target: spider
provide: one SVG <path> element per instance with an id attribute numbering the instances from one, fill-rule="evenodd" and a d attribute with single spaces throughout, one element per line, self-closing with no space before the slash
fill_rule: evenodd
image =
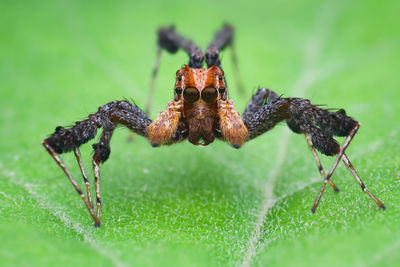
<path id="1" fill-rule="evenodd" d="M 219 53 L 229 46 L 233 49 L 233 26 L 225 25 L 215 35 L 214 39 L 203 54 L 202 50 L 193 42 L 178 34 L 173 27 L 162 28 L 158 29 L 158 50 L 150 88 L 150 97 L 153 93 L 155 77 L 158 69 L 162 49 L 174 54 L 181 48 L 189 54 L 189 63 L 177 71 L 173 98 L 154 121 L 147 116 L 151 102 L 151 96 L 147 102 L 146 113 L 134 104 L 127 101 L 112 101 L 98 108 L 97 112 L 89 115 L 87 119 L 77 122 L 73 127 L 67 128 L 59 126 L 51 136 L 41 142 L 51 156 L 62 169 L 85 204 L 97 227 L 101 225 L 100 218 L 101 203 L 100 184 L 100 165 L 108 159 L 110 154 L 110 140 L 117 125 L 123 125 L 135 133 L 148 139 L 152 147 L 172 144 L 187 140 L 195 145 L 210 145 L 216 138 L 228 143 L 234 148 L 238 149 L 246 143 L 270 130 L 280 122 L 285 121 L 292 131 L 299 134 L 304 134 L 320 173 L 323 177 L 323 184 L 311 209 L 314 213 L 328 182 L 335 191 L 340 191 L 331 178 L 340 160 L 347 166 L 363 190 L 382 209 L 386 208 L 380 200 L 370 193 L 358 175 L 345 152 L 360 126 L 359 122 L 348 116 L 343 109 L 333 112 L 312 104 L 307 99 L 278 96 L 273 90 L 261 88 L 254 94 L 241 117 L 228 95 L 228 90 L 221 64 Z M 98 143 L 93 144 L 94 153 L 92 159 L 96 197 L 96 210 L 93 204 L 88 177 L 83 165 L 79 147 L 95 137 L 99 127 L 103 129 Z M 86 188 L 86 196 L 60 158 L 60 154 L 73 151 L 81 171 Z M 324 170 L 317 155 L 316 150 L 327 156 L 337 156 L 328 174 Z M 333 136 L 347 137 L 341 147 Z M 207 63 L 207 68 L 203 68 L 203 60 Z M 234 64 L 237 64 L 234 55 Z"/>

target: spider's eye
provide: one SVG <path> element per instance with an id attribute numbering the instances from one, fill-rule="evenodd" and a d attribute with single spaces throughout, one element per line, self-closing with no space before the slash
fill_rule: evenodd
<path id="1" fill-rule="evenodd" d="M 201 98 L 206 102 L 211 102 L 215 100 L 217 98 L 218 94 L 216 88 L 212 87 L 206 87 L 206 88 L 202 90 L 201 94 Z"/>
<path id="2" fill-rule="evenodd" d="M 175 91 L 179 96 L 182 92 L 182 88 L 178 87 L 176 89 L 175 87 Z"/>
<path id="3" fill-rule="evenodd" d="M 182 76 L 178 76 L 177 79 L 179 82 L 182 81 Z"/>
<path id="4" fill-rule="evenodd" d="M 183 95 L 184 99 L 188 101 L 193 103 L 199 100 L 200 96 L 200 94 L 198 90 L 196 88 L 192 87 L 188 87 L 183 91 Z"/>
<path id="5" fill-rule="evenodd" d="M 218 90 L 219 94 L 224 94 L 226 89 L 224 88 L 226 87 L 219 87 Z"/>

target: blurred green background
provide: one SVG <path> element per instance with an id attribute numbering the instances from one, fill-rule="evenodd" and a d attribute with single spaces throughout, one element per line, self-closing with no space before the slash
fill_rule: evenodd
<path id="1" fill-rule="evenodd" d="M 0 266 L 81 266 L 86 265 L 113 266 L 322 266 L 398 266 L 400 259 L 399 143 L 400 131 L 400 66 L 399 1 L 244 1 L 236 3 L 229 1 L 11 1 L 1 0 L 0 5 Z M 370 190 L 384 201 L 388 209 L 382 212 L 363 192 L 342 163 L 332 179 L 342 190 L 337 194 L 327 188 L 316 214 L 312 215 L 310 209 L 322 182 L 303 136 L 290 133 L 284 123 L 237 151 L 218 141 L 207 147 L 196 147 L 187 143 L 153 150 L 141 136 L 127 144 L 128 131 L 119 128 L 113 137 L 111 157 L 102 168 L 103 225 L 96 230 L 83 204 L 62 172 L 39 143 L 59 125 L 70 125 L 111 100 L 130 98 L 143 108 L 145 103 L 156 50 L 156 30 L 158 26 L 175 24 L 179 32 L 191 38 L 204 48 L 225 21 L 236 26 L 235 44 L 246 93 L 245 97 L 238 95 L 229 50 L 223 52 L 222 59 L 232 98 L 241 112 L 258 86 L 271 88 L 280 94 L 310 98 L 314 104 L 326 104 L 332 108 L 343 108 L 363 125 L 348 151 L 349 157 Z M 172 97 L 175 71 L 187 62 L 187 56 L 181 51 L 174 55 L 163 53 L 151 118 L 155 117 Z M 80 173 L 72 154 L 65 154 L 63 158 L 81 184 Z M 91 146 L 87 144 L 81 150 L 88 170 L 90 166 Z M 322 157 L 327 169 L 334 159 Z"/>

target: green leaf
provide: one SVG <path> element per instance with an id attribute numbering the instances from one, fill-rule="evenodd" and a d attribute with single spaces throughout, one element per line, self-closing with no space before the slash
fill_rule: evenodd
<path id="1" fill-rule="evenodd" d="M 68 266 L 75 265 L 160 266 L 305 265 L 395 266 L 399 263 L 400 233 L 399 169 L 400 155 L 400 98 L 399 4 L 395 1 L 328 1 L 283 2 L 249 1 L 238 3 L 225 2 L 149 1 L 95 1 L 38 1 L 32 2 L 1 2 L 0 35 L 0 152 L 0 258 L 3 266 Z M 247 97 L 238 95 L 229 49 L 221 54 L 232 97 L 239 111 L 243 110 L 256 86 L 265 86 L 283 95 L 308 98 L 315 104 L 326 104 L 328 108 L 343 108 L 363 125 L 346 153 L 370 191 L 385 203 L 387 210 L 382 212 L 362 190 L 342 163 L 332 178 L 342 191 L 338 194 L 327 188 L 316 213 L 311 215 L 310 209 L 322 182 L 304 137 L 291 133 L 284 123 L 238 150 L 218 141 L 207 147 L 196 147 L 188 143 L 154 149 L 143 138 L 136 136 L 131 144 L 127 142 L 129 132 L 118 128 L 113 136 L 111 157 L 102 167 L 102 227 L 96 229 L 85 207 L 62 172 L 39 143 L 59 125 L 67 126 L 85 118 L 99 106 L 113 100 L 132 98 L 140 107 L 144 107 L 156 49 L 156 28 L 161 25 L 175 24 L 178 30 L 205 47 L 214 33 L 226 20 L 236 25 L 235 46 L 246 88 Z M 163 53 L 153 105 L 152 119 L 158 114 L 172 97 L 175 71 L 188 60 L 182 51 L 174 55 Z M 61 156 L 83 188 L 76 161 L 71 153 Z M 89 171 L 92 141 L 80 150 Z M 334 159 L 321 156 L 323 166 L 328 170 Z"/>

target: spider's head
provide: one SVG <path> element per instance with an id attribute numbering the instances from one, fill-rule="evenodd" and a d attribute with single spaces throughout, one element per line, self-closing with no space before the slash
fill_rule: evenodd
<path id="1" fill-rule="evenodd" d="M 219 121 L 218 114 L 218 101 L 227 99 L 227 93 L 223 70 L 214 65 L 208 68 L 192 68 L 185 66 L 177 71 L 175 89 L 175 101 L 181 101 L 182 104 L 181 109 L 182 117 L 189 130 L 188 140 L 192 143 L 198 145 L 207 145 L 213 141 L 215 137 L 214 132 L 215 123 Z"/>
<path id="2" fill-rule="evenodd" d="M 221 69 L 214 65 L 209 68 L 191 68 L 186 65 L 176 72 L 176 82 L 174 90 L 175 92 L 175 99 L 183 99 L 185 103 L 193 103 L 197 102 L 214 103 L 219 99 L 226 99 L 227 93 L 226 85 L 223 71 Z"/>

